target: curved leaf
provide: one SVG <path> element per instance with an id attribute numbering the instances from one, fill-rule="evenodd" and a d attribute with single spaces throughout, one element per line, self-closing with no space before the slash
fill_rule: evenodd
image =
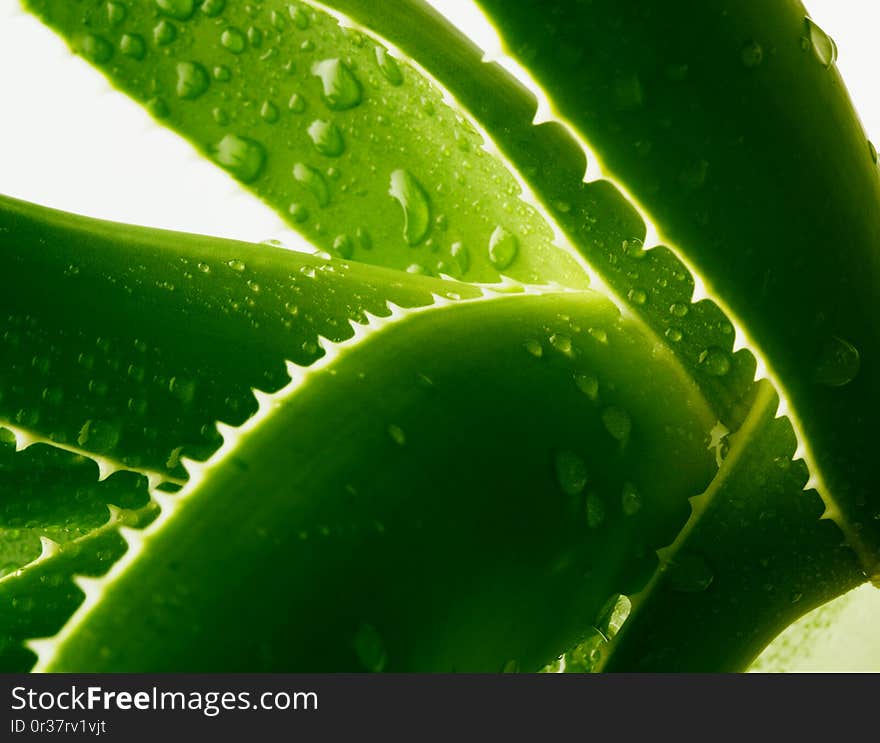
<path id="1" fill-rule="evenodd" d="M 872 432 L 880 409 L 880 391 L 874 383 L 880 350 L 876 296 L 880 278 L 880 176 L 875 155 L 833 63 L 837 49 L 797 0 L 714 0 L 702 3 L 601 0 L 592 3 L 478 0 L 494 17 L 509 47 L 529 68 L 552 98 L 554 105 L 597 150 L 606 165 L 657 218 L 662 232 L 692 261 L 766 354 L 794 406 L 814 458 L 870 575 L 880 566 L 880 502 L 873 476 Z"/>
<path id="2" fill-rule="evenodd" d="M 552 231 L 533 207 L 519 198 L 520 186 L 499 160 L 483 148 L 482 136 L 443 99 L 443 93 L 407 62 L 395 59 L 381 46 L 354 29 L 341 27 L 334 17 L 305 3 L 209 4 L 174 17 L 165 13 L 151 0 L 127 2 L 121 17 L 110 17 L 104 3 L 77 4 L 30 0 L 25 5 L 66 38 L 72 49 L 100 68 L 112 81 L 270 204 L 315 245 L 338 256 L 424 273 L 463 276 L 471 281 L 496 281 L 501 273 L 525 282 L 552 281 L 583 288 L 588 280 L 572 256 L 554 245 Z M 499 229 L 510 235 L 507 251 L 491 250 L 493 237 Z"/>
<path id="3" fill-rule="evenodd" d="M 715 470 L 714 455 L 705 447 L 715 419 L 677 365 L 598 296 L 588 293 L 515 296 L 459 303 L 402 316 L 335 350 L 306 372 L 292 366 L 292 384 L 262 401 L 260 412 L 239 432 L 230 430 L 218 456 L 204 465 L 193 462 L 191 483 L 176 496 L 162 498 L 163 513 L 146 534 L 126 532 L 131 549 L 106 580 L 85 584 L 88 601 L 57 638 L 31 645 L 40 652 L 40 669 L 239 670 L 296 668 L 306 670 L 482 670 L 516 666 L 535 671 L 579 637 L 612 592 L 635 590 L 655 568 L 655 548 L 670 541 L 688 515 L 687 497 L 703 489 Z M 638 507 L 624 506 L 624 493 L 637 493 Z"/>

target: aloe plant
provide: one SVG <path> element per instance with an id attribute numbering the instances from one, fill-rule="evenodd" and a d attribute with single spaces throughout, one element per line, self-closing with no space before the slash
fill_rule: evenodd
<path id="1" fill-rule="evenodd" d="M 242 3 L 222 0 L 24 0 L 23 4 L 122 90 L 276 211 L 311 244 L 314 253 L 104 222 L 0 197 L 0 230 L 6 277 L 0 404 L 4 487 L 0 547 L 0 668 L 63 671 L 327 671 L 744 670 L 773 638 L 804 614 L 880 575 L 880 504 L 870 475 L 871 421 L 879 409 L 873 383 L 880 189 L 876 160 L 834 67 L 835 45 L 793 0 L 653 4 L 643 1 L 479 3 L 529 77 L 522 83 L 422 0 Z M 537 124 L 538 100 L 550 106 L 552 119 Z"/>

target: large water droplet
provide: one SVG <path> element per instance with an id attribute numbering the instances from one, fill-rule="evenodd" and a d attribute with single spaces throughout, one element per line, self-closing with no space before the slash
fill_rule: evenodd
<path id="1" fill-rule="evenodd" d="M 322 95 L 327 106 L 334 110 L 346 110 L 359 104 L 361 100 L 361 86 L 349 68 L 338 58 L 324 60 L 314 64 L 311 69 L 312 74 L 320 78 L 323 88 Z"/>
<path id="2" fill-rule="evenodd" d="M 523 345 L 527 352 L 535 358 L 543 358 L 543 347 L 540 342 L 534 339 L 526 340 Z"/>
<path id="3" fill-rule="evenodd" d="M 359 661 L 366 670 L 377 673 L 383 671 L 387 663 L 388 658 L 383 639 L 377 629 L 371 624 L 364 622 L 359 627 L 354 638 L 354 648 Z"/>
<path id="4" fill-rule="evenodd" d="M 234 27 L 229 27 L 224 30 L 221 35 L 221 45 L 228 51 L 234 54 L 239 54 L 243 52 L 246 46 L 246 37 L 240 30 Z"/>
<path id="5" fill-rule="evenodd" d="M 125 20 L 127 13 L 126 6 L 119 2 L 115 2 L 111 0 L 106 7 L 108 23 L 109 22 L 111 26 L 117 26 Z"/>
<path id="6" fill-rule="evenodd" d="M 222 13 L 225 7 L 226 0 L 203 0 L 200 7 L 201 12 L 208 17 L 215 17 Z"/>
<path id="7" fill-rule="evenodd" d="M 826 69 L 833 65 L 837 58 L 838 53 L 836 44 L 831 37 L 826 34 L 821 28 L 810 19 L 805 19 L 807 38 L 815 56 Z"/>
<path id="8" fill-rule="evenodd" d="M 117 424 L 99 420 L 88 420 L 79 431 L 77 442 L 80 446 L 94 452 L 101 453 L 107 452 L 117 445 L 120 435 L 120 429 Z"/>
<path id="9" fill-rule="evenodd" d="M 579 390 L 585 394 L 589 399 L 594 401 L 598 399 L 599 389 L 599 383 L 598 379 L 595 375 L 584 373 L 579 373 L 574 376 L 575 383 Z"/>
<path id="10" fill-rule="evenodd" d="M 556 476 L 560 487 L 565 494 L 573 496 L 581 494 L 586 484 L 588 475 L 586 465 L 583 459 L 573 451 L 560 451 L 556 456 L 555 461 Z"/>
<path id="11" fill-rule="evenodd" d="M 303 6 L 297 3 L 291 3 L 288 8 L 288 12 L 296 27 L 301 30 L 306 30 L 310 24 L 309 16 Z"/>
<path id="12" fill-rule="evenodd" d="M 303 163 L 295 163 L 293 170 L 293 175 L 296 181 L 306 188 L 315 198 L 319 206 L 324 207 L 329 203 L 330 198 L 329 189 L 323 176 L 318 170 Z"/>
<path id="13" fill-rule="evenodd" d="M 668 566 L 666 574 L 670 587 L 674 590 L 682 592 L 696 593 L 706 590 L 711 584 L 714 578 L 713 570 L 705 558 L 695 554 L 681 554 L 675 556 Z"/>
<path id="14" fill-rule="evenodd" d="M 105 39 L 95 34 L 85 34 L 76 45 L 76 50 L 84 57 L 94 64 L 103 64 L 110 60 L 113 54 L 113 46 Z"/>
<path id="15" fill-rule="evenodd" d="M 162 20 L 153 27 L 153 34 L 154 42 L 159 46 L 164 46 L 173 42 L 177 34 L 176 27 L 171 23 L 165 20 Z"/>
<path id="16" fill-rule="evenodd" d="M 518 238 L 503 227 L 499 225 L 494 230 L 490 237 L 488 252 L 489 258 L 492 264 L 499 270 L 503 270 L 509 267 L 515 260 L 518 254 L 519 244 Z"/>
<path id="17" fill-rule="evenodd" d="M 121 53 L 133 59 L 141 60 L 145 57 L 146 51 L 146 46 L 142 37 L 137 34 L 123 34 L 120 39 L 119 46 Z"/>
<path id="18" fill-rule="evenodd" d="M 382 74 L 389 83 L 396 86 L 401 84 L 403 80 L 399 67 L 394 59 L 385 48 L 378 46 L 375 49 L 375 56 L 377 64 Z"/>
<path id="19" fill-rule="evenodd" d="M 275 123 L 279 118 L 279 111 L 276 105 L 269 100 L 265 100 L 261 105 L 260 110 L 260 117 L 268 123 Z"/>
<path id="20" fill-rule="evenodd" d="M 300 95 L 294 92 L 289 100 L 288 105 L 289 110 L 294 113 L 301 113 L 305 111 L 306 105 L 305 99 Z"/>
<path id="21" fill-rule="evenodd" d="M 417 245 L 426 237 L 430 229 L 431 223 L 430 203 L 427 194 L 414 176 L 401 168 L 392 172 L 390 179 L 389 193 L 402 207 L 404 218 L 403 236 L 407 243 L 412 246 Z"/>
<path id="22" fill-rule="evenodd" d="M 846 385 L 854 379 L 860 370 L 860 355 L 858 349 L 851 343 L 837 336 L 832 336 L 821 346 L 813 371 L 812 379 L 815 383 L 831 387 L 838 387 Z"/>
<path id="23" fill-rule="evenodd" d="M 177 75 L 176 92 L 179 98 L 190 100 L 197 98 L 203 94 L 207 89 L 209 85 L 209 77 L 207 72 L 203 66 L 196 62 L 182 62 L 177 64 L 176 69 Z"/>
<path id="24" fill-rule="evenodd" d="M 334 123 L 324 120 L 319 119 L 312 122 L 308 128 L 308 134 L 318 152 L 323 155 L 330 157 L 336 157 L 342 154 L 344 150 L 344 142 L 340 130 Z"/>
<path id="25" fill-rule="evenodd" d="M 156 5 L 163 14 L 171 17 L 177 20 L 187 20 L 193 15 L 195 8 L 195 0 L 155 0 Z"/>
<path id="26" fill-rule="evenodd" d="M 461 242 L 454 242 L 450 248 L 450 255 L 455 262 L 461 275 L 466 275 L 469 270 L 471 263 L 469 249 Z"/>
<path id="27" fill-rule="evenodd" d="M 571 338 L 567 335 L 558 333 L 553 333 L 549 339 L 550 343 L 557 351 L 570 358 L 574 358 L 576 354 Z"/>
<path id="28" fill-rule="evenodd" d="M 265 151 L 262 145 L 253 140 L 233 134 L 226 134 L 213 149 L 212 155 L 215 161 L 239 180 L 245 183 L 253 182 L 261 173 L 265 160 Z"/>
<path id="29" fill-rule="evenodd" d="M 342 258 L 347 259 L 353 255 L 354 249 L 354 244 L 350 236 L 345 234 L 340 234 L 334 239 L 333 248 Z"/>
<path id="30" fill-rule="evenodd" d="M 718 347 L 714 346 L 706 349 L 699 355 L 699 365 L 707 373 L 713 376 L 724 376 L 730 371 L 731 365 L 731 360 L 729 354 L 724 350 Z"/>

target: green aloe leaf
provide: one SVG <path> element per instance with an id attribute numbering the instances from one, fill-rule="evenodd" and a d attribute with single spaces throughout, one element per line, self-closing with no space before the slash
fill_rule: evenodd
<path id="1" fill-rule="evenodd" d="M 83 582 L 88 602 L 58 637 L 32 646 L 40 652 L 40 669 L 149 669 L 499 670 L 511 661 L 523 670 L 538 670 L 584 633 L 611 593 L 635 590 L 654 569 L 656 548 L 670 541 L 688 515 L 687 498 L 703 489 L 715 471 L 715 457 L 706 444 L 715 421 L 695 386 L 605 299 L 589 293 L 513 296 L 434 307 L 364 329 L 364 338 L 328 350 L 328 356 L 306 371 L 292 365 L 290 386 L 262 400 L 260 413 L 240 431 L 230 430 L 217 459 L 189 464 L 192 480 L 178 495 L 162 497 L 163 513 L 148 533 L 126 532 L 132 550 L 105 581 Z M 649 358 L 655 366 L 648 380 L 640 370 Z M 218 532 L 228 538 L 203 546 Z"/>
<path id="2" fill-rule="evenodd" d="M 879 353 L 877 302 L 880 182 L 875 148 L 868 141 L 834 64 L 837 48 L 797 0 L 714 0 L 700 4 L 602 0 L 592 3 L 478 0 L 493 18 L 509 50 L 527 65 L 559 111 L 599 154 L 603 163 L 655 217 L 663 235 L 693 263 L 762 349 L 795 409 L 818 470 L 859 543 L 869 573 L 877 573 L 880 562 L 880 502 L 872 473 L 871 440 L 880 405 L 875 369 Z"/>
<path id="3" fill-rule="evenodd" d="M 320 338 L 342 341 L 353 335 L 352 321 L 366 321 L 367 313 L 388 316 L 390 302 L 407 307 L 430 305 L 437 297 L 479 296 L 473 287 L 316 258 L 278 248 L 114 224 L 63 213 L 3 197 L 0 201 L 1 258 L 16 280 L 8 283 L 0 301 L 5 322 L 0 410 L 2 513 L 0 520 L 0 589 L 14 611 L 0 613 L 0 662 L 17 667 L 32 662 L 32 655 L 21 658 L 21 640 L 59 628 L 83 595 L 63 582 L 73 571 L 89 573 L 105 571 L 123 551 L 115 527 L 144 525 L 155 513 L 148 487 L 180 488 L 187 476 L 180 458 L 206 459 L 223 442 L 215 423 L 240 425 L 258 409 L 251 389 L 276 390 L 287 382 L 286 361 L 308 364 L 321 356 Z M 41 287 L 41 302 L 33 302 L 32 288 Z"/>
<path id="4" fill-rule="evenodd" d="M 151 0 L 112 4 L 113 12 L 105 2 L 60 3 L 35 0 L 24 5 L 65 37 L 72 49 L 100 68 L 115 85 L 148 107 L 154 116 L 189 139 L 200 150 L 271 205 L 316 246 L 337 256 L 434 275 L 447 274 L 478 281 L 496 281 L 501 273 L 522 281 L 552 280 L 582 288 L 587 280 L 576 260 L 553 243 L 553 232 L 533 207 L 520 198 L 520 185 L 498 160 L 484 150 L 482 136 L 444 100 L 442 92 L 404 60 L 396 60 L 386 49 L 356 30 L 342 27 L 330 14 L 304 3 L 187 3 L 182 12 L 172 13 Z"/>

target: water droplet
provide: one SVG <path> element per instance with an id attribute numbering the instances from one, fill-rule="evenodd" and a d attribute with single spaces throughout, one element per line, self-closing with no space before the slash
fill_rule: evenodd
<path id="1" fill-rule="evenodd" d="M 754 68 L 759 66 L 763 59 L 763 49 L 760 44 L 753 40 L 744 43 L 740 53 L 740 57 L 743 65 L 749 68 Z"/>
<path id="2" fill-rule="evenodd" d="M 587 483 L 587 469 L 584 460 L 574 452 L 565 450 L 558 453 L 555 459 L 555 469 L 558 484 L 564 493 L 571 496 L 580 495 Z"/>
<path id="3" fill-rule="evenodd" d="M 682 592 L 696 593 L 706 590 L 711 584 L 714 578 L 714 573 L 711 567 L 704 557 L 694 554 L 681 554 L 675 556 L 667 568 L 666 575 L 671 589 Z"/>
<path id="4" fill-rule="evenodd" d="M 518 238 L 503 227 L 499 225 L 494 230 L 490 237 L 488 252 L 491 263 L 499 270 L 503 270 L 509 267 L 515 260 L 518 254 L 519 244 Z"/>
<path id="5" fill-rule="evenodd" d="M 342 258 L 347 259 L 353 255 L 354 249 L 354 245 L 351 237 L 345 234 L 341 234 L 336 237 L 333 244 L 333 248 Z"/>
<path id="6" fill-rule="evenodd" d="M 621 497 L 621 503 L 624 514 L 629 515 L 634 515 L 640 511 L 642 507 L 642 498 L 635 485 L 630 482 L 626 482 L 623 486 Z"/>
<path id="7" fill-rule="evenodd" d="M 836 61 L 838 52 L 836 44 L 831 37 L 826 34 L 822 29 L 809 18 L 805 19 L 807 38 L 815 56 L 825 68 L 831 67 Z"/>
<path id="8" fill-rule="evenodd" d="M 120 435 L 120 428 L 116 424 L 100 420 L 88 420 L 80 429 L 77 440 L 78 445 L 94 452 L 101 453 L 107 452 L 117 445 Z"/>
<path id="9" fill-rule="evenodd" d="M 454 242 L 450 249 L 450 255 L 456 264 L 461 275 L 466 275 L 469 270 L 471 263 L 469 249 L 461 242 Z"/>
<path id="10" fill-rule="evenodd" d="M 181 62 L 176 65 L 177 78 L 176 89 L 177 96 L 183 99 L 190 100 L 197 98 L 203 94 L 207 89 L 209 85 L 209 80 L 208 73 L 202 65 L 196 62 Z"/>
<path id="11" fill-rule="evenodd" d="M 629 300 L 634 304 L 639 306 L 644 305 L 647 299 L 647 293 L 645 290 L 638 288 L 633 288 L 629 290 L 628 295 Z"/>
<path id="12" fill-rule="evenodd" d="M 599 382 L 597 377 L 591 374 L 583 373 L 579 373 L 574 376 L 575 384 L 582 393 L 586 395 L 589 399 L 594 401 L 598 399 L 599 389 Z"/>
<path id="13" fill-rule="evenodd" d="M 523 344 L 526 351 L 536 358 L 541 358 L 543 355 L 543 347 L 539 341 L 533 339 L 529 339 Z"/>
<path id="14" fill-rule="evenodd" d="M 558 351 L 569 358 L 574 358 L 576 354 L 571 338 L 566 335 L 557 333 L 550 336 L 549 340 L 551 345 Z"/>
<path id="15" fill-rule="evenodd" d="M 349 68 L 338 58 L 324 60 L 314 64 L 311 69 L 312 74 L 320 78 L 323 89 L 322 93 L 325 104 L 333 110 L 344 110 L 349 109 L 359 104 L 361 100 L 361 86 Z"/>
<path id="16" fill-rule="evenodd" d="M 161 97 L 153 97 L 148 100 L 146 104 L 147 109 L 151 115 L 158 119 L 162 119 L 168 116 L 169 110 L 166 102 Z"/>
<path id="17" fill-rule="evenodd" d="M 164 46 L 169 44 L 175 40 L 177 34 L 176 27 L 171 23 L 165 20 L 162 20 L 153 27 L 153 34 L 154 42 L 159 46 Z"/>
<path id="18" fill-rule="evenodd" d="M 644 244 L 642 239 L 638 238 L 630 238 L 622 241 L 622 252 L 628 257 L 635 260 L 640 260 L 645 257 L 646 253 L 644 249 Z"/>
<path id="19" fill-rule="evenodd" d="M 246 37 L 238 28 L 232 27 L 228 27 L 221 33 L 221 45 L 228 51 L 234 54 L 239 54 L 243 52 L 246 46 Z"/>
<path id="20" fill-rule="evenodd" d="M 373 246 L 372 243 L 372 239 L 368 231 L 362 227 L 358 227 L 355 234 L 356 240 L 360 248 L 364 250 L 371 250 Z"/>
<path id="21" fill-rule="evenodd" d="M 221 14 L 225 8 L 226 0 L 203 0 L 200 7 L 201 12 L 208 17 L 215 17 Z"/>
<path id="22" fill-rule="evenodd" d="M 315 197 L 319 206 L 324 208 L 329 203 L 330 197 L 328 186 L 322 174 L 318 170 L 303 163 L 295 163 L 293 170 L 293 175 L 295 179 Z"/>
<path id="23" fill-rule="evenodd" d="M 261 104 L 260 113 L 261 118 L 268 123 L 275 123 L 279 117 L 279 112 L 277 107 L 270 101 L 266 100 Z"/>
<path id="24" fill-rule="evenodd" d="M 129 57 L 137 60 L 141 60 L 145 57 L 146 51 L 146 46 L 142 36 L 135 34 L 124 34 L 120 39 L 119 46 L 121 53 Z"/>
<path id="25" fill-rule="evenodd" d="M 262 145 L 253 140 L 232 134 L 226 134 L 213 149 L 212 155 L 215 161 L 239 180 L 245 183 L 249 183 L 255 180 L 261 173 L 265 160 L 265 151 Z"/>
<path id="26" fill-rule="evenodd" d="M 417 245 L 428 235 L 431 224 L 430 202 L 426 193 L 414 176 L 401 168 L 392 172 L 390 178 L 389 194 L 401 205 L 404 217 L 403 236 L 407 243 L 412 246 Z"/>
<path id="27" fill-rule="evenodd" d="M 236 272 L 241 273 L 245 271 L 246 267 L 245 263 L 237 259 L 232 259 L 227 262 L 227 266 Z"/>
<path id="28" fill-rule="evenodd" d="M 831 387 L 841 387 L 852 381 L 858 373 L 860 368 L 860 355 L 858 349 L 848 341 L 836 336 L 831 336 L 822 346 L 819 352 L 817 360 L 814 366 L 812 378 L 815 383 Z"/>
<path id="29" fill-rule="evenodd" d="M 306 206 L 296 202 L 292 202 L 288 207 L 288 211 L 295 223 L 303 223 L 309 218 L 309 212 Z"/>
<path id="30" fill-rule="evenodd" d="M 258 48 L 262 45 L 263 35 L 261 30 L 256 27 L 252 26 L 247 29 L 246 35 L 249 42 L 254 48 Z"/>
<path id="31" fill-rule="evenodd" d="M 197 266 L 198 270 L 203 273 L 206 274 L 210 273 L 210 268 L 209 264 L 203 262 L 199 262 Z"/>
<path id="32" fill-rule="evenodd" d="M 295 92 L 289 100 L 288 105 L 289 110 L 295 113 L 301 113 L 305 111 L 306 105 L 304 98 Z"/>
<path id="33" fill-rule="evenodd" d="M 359 661 L 366 670 L 376 673 L 383 671 L 387 663 L 388 657 L 382 638 L 377 629 L 371 624 L 364 622 L 359 626 L 354 639 L 354 648 Z"/>
<path id="34" fill-rule="evenodd" d="M 689 311 L 689 308 L 687 304 L 679 302 L 677 302 L 670 305 L 669 311 L 673 316 L 681 318 L 687 315 Z"/>
<path id="35" fill-rule="evenodd" d="M 413 263 L 406 268 L 406 272 L 410 274 L 417 275 L 428 276 L 432 275 L 430 270 L 424 265 L 419 263 Z"/>
<path id="36" fill-rule="evenodd" d="M 664 334 L 668 340 L 674 343 L 680 342 L 683 336 L 682 331 L 678 328 L 674 327 L 670 327 L 666 329 Z"/>
<path id="37" fill-rule="evenodd" d="M 229 121 L 227 113 L 222 108 L 216 107 L 212 109 L 212 117 L 215 121 L 217 123 L 222 126 L 225 126 Z"/>
<path id="38" fill-rule="evenodd" d="M 162 13 L 177 20 L 187 20 L 193 15 L 195 8 L 195 0 L 155 0 L 156 5 Z"/>
<path id="39" fill-rule="evenodd" d="M 123 22 L 127 14 L 126 7 L 121 3 L 112 1 L 107 3 L 106 9 L 107 11 L 107 19 L 111 26 L 117 26 Z"/>
<path id="40" fill-rule="evenodd" d="M 334 123 L 324 120 L 319 119 L 312 122 L 308 128 L 308 134 L 317 151 L 321 154 L 330 157 L 336 157 L 342 154 L 344 150 L 344 142 L 340 130 Z"/>
<path id="41" fill-rule="evenodd" d="M 598 528 L 604 522 L 606 514 L 606 509 L 604 501 L 599 495 L 593 494 L 589 494 L 586 499 L 585 505 L 586 517 L 588 526 L 593 529 Z"/>
<path id="42" fill-rule="evenodd" d="M 399 67 L 394 59 L 385 48 L 378 46 L 375 49 L 375 58 L 380 71 L 387 81 L 393 85 L 397 86 L 402 84 L 403 79 Z"/>
<path id="43" fill-rule="evenodd" d="M 168 387 L 169 391 L 173 395 L 178 399 L 185 404 L 191 403 L 195 394 L 196 384 L 194 380 L 187 379 L 175 376 L 170 379 Z"/>
<path id="44" fill-rule="evenodd" d="M 76 46 L 76 51 L 84 57 L 94 64 L 101 64 L 105 63 L 111 59 L 113 54 L 113 46 L 103 38 L 95 34 L 87 34 L 81 38 Z"/>
<path id="45" fill-rule="evenodd" d="M 387 427 L 387 432 L 392 441 L 399 446 L 404 446 L 406 442 L 406 436 L 404 431 L 397 425 L 392 424 Z"/>
<path id="46" fill-rule="evenodd" d="M 724 376 L 730 371 L 731 365 L 731 360 L 729 354 L 721 348 L 713 346 L 703 351 L 699 357 L 699 365 L 709 374 L 713 376 Z"/>
<path id="47" fill-rule="evenodd" d="M 293 3 L 288 6 L 289 14 L 296 27 L 301 30 L 306 30 L 310 24 L 309 17 L 305 9 L 297 3 Z"/>
<path id="48" fill-rule="evenodd" d="M 626 442 L 630 436 L 632 424 L 630 414 L 621 408 L 614 406 L 608 406 L 602 412 L 602 420 L 605 427 L 609 434 L 615 439 L 621 442 Z"/>

